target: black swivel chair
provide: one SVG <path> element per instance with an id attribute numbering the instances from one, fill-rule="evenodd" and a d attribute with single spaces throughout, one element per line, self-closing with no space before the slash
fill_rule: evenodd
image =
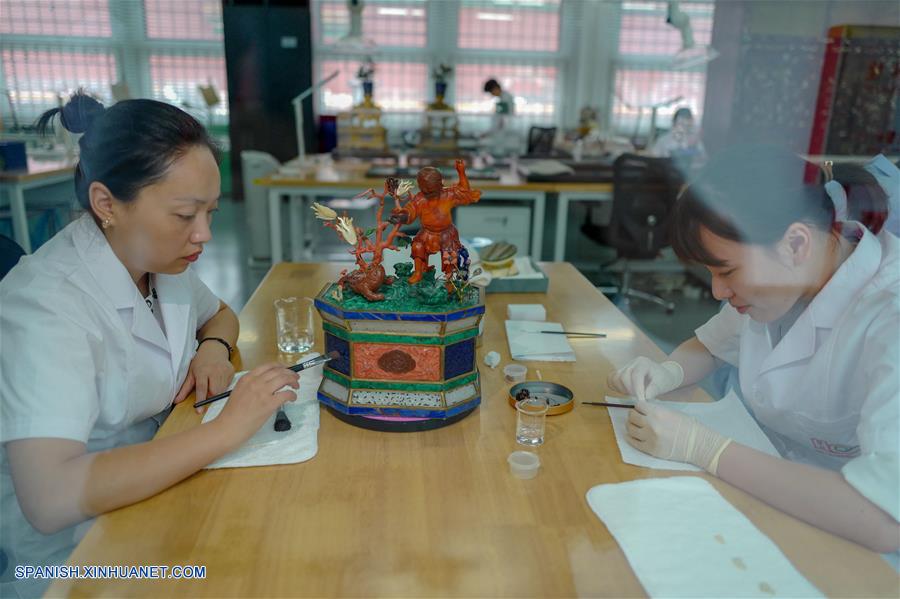
<path id="1" fill-rule="evenodd" d="M 3 235 L 0 235 L 0 280 L 2 280 L 11 269 L 17 264 L 19 260 L 25 253 L 23 249 L 13 240 Z"/>
<path id="2" fill-rule="evenodd" d="M 599 243 L 616 248 L 617 262 L 621 262 L 623 269 L 619 295 L 626 303 L 630 297 L 655 303 L 663 307 L 670 313 L 674 310 L 674 304 L 658 296 L 631 288 L 631 274 L 629 262 L 633 260 L 651 260 L 657 258 L 664 247 L 668 245 L 668 230 L 674 204 L 681 182 L 681 177 L 668 158 L 654 158 L 632 154 L 623 154 L 613 163 L 614 185 L 612 215 L 610 225 L 604 229 L 587 221 L 582 229 L 586 236 Z"/>
<path id="3" fill-rule="evenodd" d="M 557 128 L 555 127 L 544 127 L 532 126 L 529 130 L 527 145 L 527 155 L 544 156 L 549 156 L 552 154 Z"/>

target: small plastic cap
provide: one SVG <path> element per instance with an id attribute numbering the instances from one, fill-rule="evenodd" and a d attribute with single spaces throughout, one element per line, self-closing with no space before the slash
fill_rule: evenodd
<path id="1" fill-rule="evenodd" d="M 527 451 L 514 451 L 509 455 L 508 460 L 511 474 L 516 477 L 522 479 L 531 479 L 536 476 L 540 465 L 540 460 L 537 454 Z"/>
<path id="2" fill-rule="evenodd" d="M 513 383 L 521 382 L 525 380 L 527 372 L 527 367 L 519 364 L 508 364 L 503 370 L 506 380 Z"/>

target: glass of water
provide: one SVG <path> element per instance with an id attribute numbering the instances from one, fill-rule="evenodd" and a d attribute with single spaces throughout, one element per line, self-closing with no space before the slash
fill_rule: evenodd
<path id="1" fill-rule="evenodd" d="M 549 406 L 545 399 L 531 397 L 517 402 L 517 417 L 516 440 L 519 444 L 530 446 L 538 446 L 544 442 L 546 416 Z"/>
<path id="2" fill-rule="evenodd" d="M 276 331 L 277 345 L 280 351 L 286 353 L 303 353 L 308 351 L 312 348 L 315 338 L 313 311 L 314 307 L 313 300 L 309 298 L 287 297 L 275 300 Z"/>

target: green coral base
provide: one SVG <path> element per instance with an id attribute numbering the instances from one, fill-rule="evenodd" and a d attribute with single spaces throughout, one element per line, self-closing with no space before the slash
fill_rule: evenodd
<path id="1" fill-rule="evenodd" d="M 330 303 L 347 311 L 365 311 L 376 310 L 386 312 L 426 313 L 455 311 L 461 308 L 473 307 L 479 304 L 479 289 L 468 285 L 462 292 L 461 300 L 454 294 L 447 293 L 443 280 L 436 279 L 434 271 L 428 271 L 419 283 L 410 286 L 405 276 L 397 277 L 391 285 L 383 285 L 379 291 L 384 294 L 385 300 L 373 302 L 345 287 L 340 300 L 336 299 L 337 285 L 332 283 L 324 295 Z M 403 273 L 406 269 L 400 269 Z"/>

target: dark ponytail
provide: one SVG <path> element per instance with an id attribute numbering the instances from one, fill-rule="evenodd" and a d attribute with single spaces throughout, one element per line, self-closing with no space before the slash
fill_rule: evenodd
<path id="1" fill-rule="evenodd" d="M 219 150 L 202 125 L 194 118 L 180 109 L 165 103 L 147 99 L 121 101 L 106 110 L 99 102 L 79 90 L 62 109 L 56 108 L 42 114 L 37 121 L 38 132 L 45 133 L 53 117 L 58 114 L 61 125 L 72 133 L 84 133 L 79 141 L 80 159 L 75 171 L 75 185 L 76 197 L 83 208 L 90 211 L 89 187 L 95 181 L 103 183 L 120 202 L 134 201 L 141 189 L 162 179 L 171 165 L 192 147 L 199 146 L 209 148 L 218 163 Z"/>
<path id="2" fill-rule="evenodd" d="M 803 177 L 806 162 L 783 147 L 756 145 L 731 148 L 712 159 L 683 191 L 675 205 L 671 234 L 673 249 L 681 259 L 710 266 L 722 266 L 722 262 L 701 244 L 700 232 L 704 229 L 719 237 L 737 242 L 758 245 L 772 245 L 779 241 L 792 223 L 801 222 L 822 231 L 837 232 L 834 204 L 822 185 L 804 184 Z M 865 213 L 863 223 L 877 234 L 887 215 L 887 201 L 883 192 L 879 195 L 866 185 L 866 193 L 848 193 L 848 210 L 850 219 L 857 219 Z"/>
<path id="3" fill-rule="evenodd" d="M 40 116 L 37 122 L 37 130 L 39 134 L 44 135 L 50 125 L 50 121 L 54 115 L 59 114 L 61 123 L 65 129 L 72 133 L 85 133 L 91 125 L 105 110 L 100 102 L 86 94 L 83 90 L 78 90 L 71 98 L 63 108 L 55 108 L 47 111 Z"/>

